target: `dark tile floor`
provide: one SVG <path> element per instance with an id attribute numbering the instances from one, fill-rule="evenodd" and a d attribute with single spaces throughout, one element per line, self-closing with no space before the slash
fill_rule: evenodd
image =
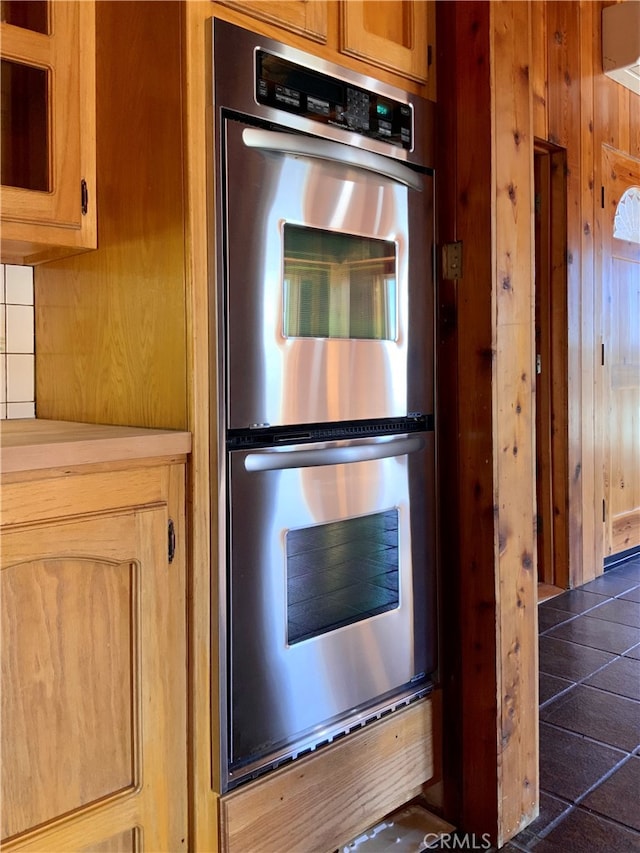
<path id="1" fill-rule="evenodd" d="M 539 604 L 540 718 L 540 816 L 502 849 L 551 853 L 629 853 L 640 850 L 640 556 L 613 569 L 579 589 L 566 592 Z"/>

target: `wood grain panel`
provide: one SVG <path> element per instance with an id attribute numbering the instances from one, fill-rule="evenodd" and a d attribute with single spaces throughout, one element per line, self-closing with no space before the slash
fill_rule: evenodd
<path id="1" fill-rule="evenodd" d="M 496 632 L 496 581 L 495 577 L 492 383 L 494 358 L 491 197 L 491 175 L 492 159 L 490 145 L 467 146 L 465 139 L 492 139 L 492 119 L 490 107 L 490 61 L 489 4 L 448 4 L 456 13 L 457 62 L 452 70 L 457 115 L 456 140 L 449 140 L 449 149 L 456 152 L 456 183 L 452 189 L 456 200 L 455 234 L 465 245 L 464 277 L 459 286 L 457 325 L 457 364 L 459 440 L 456 452 L 460 461 L 457 518 L 473 520 L 474 536 L 460 536 L 460 593 L 458 623 L 462 653 L 460 708 L 474 707 L 473 716 L 461 712 L 461 770 L 460 813 L 451 821 L 472 830 L 496 832 L 498 820 L 497 761 L 497 673 L 499 666 Z M 446 68 L 438 80 L 443 84 Z M 439 100 L 447 97 L 445 88 Z"/>
<path id="2" fill-rule="evenodd" d="M 134 829 L 120 833 L 102 841 L 94 843 L 82 848 L 80 853 L 136 853 L 140 850 L 139 837 L 139 833 Z"/>
<path id="3" fill-rule="evenodd" d="M 52 468 L 128 460 L 133 461 L 165 455 L 189 453 L 191 446 L 191 437 L 189 433 L 163 430 L 153 430 L 34 419 L 25 421 L 6 420 L 0 423 L 0 467 L 4 477 L 9 473 L 39 470 Z"/>
<path id="4" fill-rule="evenodd" d="M 534 498 L 533 443 L 533 220 L 532 216 L 533 150 L 530 83 L 531 24 L 528 4 L 502 3 L 442 4 L 438 11 L 439 44 L 446 33 L 446 48 L 438 52 L 439 103 L 441 107 L 440 186 L 440 240 L 462 240 L 464 248 L 463 279 L 441 284 L 441 316 L 447 325 L 441 341 L 450 353 L 452 336 L 456 341 L 455 358 L 440 363 L 440 388 L 452 381 L 456 398 L 444 397 L 456 407 L 456 440 L 441 442 L 441 468 L 453 465 L 458 481 L 455 516 L 461 524 L 472 525 L 473 535 L 460 535 L 460 527 L 449 530 L 444 519 L 443 541 L 458 536 L 459 564 L 457 582 L 446 579 L 447 615 L 459 628 L 459 666 L 449 673 L 448 688 L 452 688 L 461 717 L 445 715 L 445 766 L 457 783 L 457 813 L 449 818 L 468 831 L 488 832 L 499 846 L 535 815 L 537 807 L 537 725 L 531 712 L 536 706 Z M 451 760 L 447 747 L 457 748 L 461 751 Z M 486 144 L 469 146 L 468 139 L 484 140 Z"/>
<path id="5" fill-rule="evenodd" d="M 549 69 L 549 140 L 567 149 L 567 296 L 568 326 L 579 339 L 583 319 L 581 310 L 582 280 L 581 252 L 582 244 L 580 132 L 581 124 L 580 63 L 580 3 L 560 2 L 547 4 L 547 22 Z M 585 514 L 593 516 L 592 505 L 584 504 L 583 479 L 585 472 L 582 456 L 583 432 L 593 420 L 592 414 L 587 424 L 583 424 L 582 394 L 583 386 L 583 368 L 581 346 L 570 346 L 568 353 L 568 376 L 573 378 L 568 403 L 569 483 L 569 533 L 571 584 L 580 583 L 585 559 L 593 559 L 584 554 L 583 527 Z M 593 475 L 587 470 L 587 478 Z"/>
<path id="6" fill-rule="evenodd" d="M 567 385 L 570 390 L 568 417 L 568 478 L 570 517 L 569 542 L 570 584 L 577 585 L 602 572 L 605 549 L 601 502 L 605 499 L 603 447 L 608 440 L 607 392 L 604 387 L 599 354 L 604 329 L 601 256 L 594 246 L 594 232 L 600 249 L 599 193 L 605 177 L 600 162 L 602 145 L 608 145 L 637 155 L 640 142 L 640 98 L 603 75 L 601 60 L 601 12 L 612 0 L 592 2 L 547 2 L 542 5 L 547 34 L 549 96 L 548 101 L 548 139 L 567 147 L 567 206 L 569 226 L 568 251 L 569 268 L 568 319 L 569 361 L 567 367 Z M 541 51 L 534 51 L 534 63 L 542 63 Z M 543 72 L 535 68 L 534 79 Z"/>
<path id="7" fill-rule="evenodd" d="M 537 674 L 537 630 L 535 537 L 534 343 L 533 156 L 532 122 L 529 83 L 531 25 L 529 4 L 500 2 L 492 4 L 494 107 L 495 206 L 496 226 L 494 238 L 496 268 L 494 273 L 496 357 L 494 361 L 494 502 L 498 532 L 497 578 L 498 688 L 498 833 L 499 845 L 528 824 L 538 813 Z"/>
<path id="8" fill-rule="evenodd" d="M 4 850 L 61 853 L 105 844 L 107 850 L 118 844 L 113 836 L 136 840 L 127 846 L 139 849 L 143 837 L 145 849 L 179 851 L 187 847 L 186 708 L 186 603 L 184 507 L 184 466 L 172 466 L 148 482 L 153 497 L 156 481 L 162 487 L 160 504 L 80 517 L 85 496 L 94 508 L 100 500 L 83 491 L 83 481 L 91 482 L 91 475 L 75 475 L 75 513 L 43 524 L 27 521 L 48 512 L 34 504 L 44 499 L 32 482 L 10 486 L 25 515 L 8 528 L 3 514 L 3 578 L 40 564 L 41 572 L 23 591 L 22 600 L 3 594 L 3 631 L 10 630 L 10 642 L 3 642 L 3 704 L 11 686 L 22 697 L 24 673 L 30 668 L 13 662 L 12 654 L 27 642 L 20 660 L 31 658 L 37 689 L 52 683 L 56 691 L 74 675 L 75 654 L 81 673 L 64 695 L 71 727 L 63 742 L 52 743 L 50 754 L 43 746 L 37 754 L 39 761 L 55 755 L 56 784 L 43 784 L 43 796 L 63 796 L 68 753 L 80 766 L 73 774 L 94 784 L 104 769 L 114 766 L 122 741 L 128 749 L 126 786 L 116 793 L 106 792 L 96 800 L 67 812 L 2 845 Z M 113 623 L 127 626 L 128 635 L 120 639 L 129 670 L 110 674 L 96 664 L 116 653 L 113 636 L 100 626 Z M 117 596 L 97 577 L 89 591 L 86 587 L 88 566 L 113 570 L 115 566 L 135 576 L 126 589 L 120 584 Z M 167 525 L 169 513 L 175 522 L 178 542 L 173 564 L 167 562 Z M 42 624 L 40 647 L 48 651 L 47 636 L 57 639 L 48 669 L 41 648 L 32 653 L 39 634 L 23 627 Z M 55 575 L 43 583 L 41 575 L 53 566 L 76 571 L 63 590 Z M 110 719 L 109 727 L 91 728 L 99 746 L 92 753 L 82 723 Z M 127 478 L 117 471 L 111 475 L 120 482 L 120 502 L 123 507 L 130 501 Z M 112 719 L 114 710 L 126 703 L 130 722 Z M 73 620 L 76 609 L 87 616 L 84 626 Z M 19 789 L 30 803 L 34 794 L 25 784 Z M 59 703 L 51 717 L 64 716 L 65 706 Z M 13 663 L 5 679 L 5 659 Z M 49 719 L 42 725 L 48 735 Z"/>
<path id="9" fill-rule="evenodd" d="M 551 158 L 547 151 L 536 151 L 534 158 L 535 214 L 535 331 L 536 353 L 536 378 L 535 395 L 536 429 L 537 581 L 549 584 L 554 584 L 553 525 L 552 427 L 551 379 L 552 373 L 551 319 L 551 267 L 550 258 L 552 238 L 551 209 Z"/>
<path id="10" fill-rule="evenodd" d="M 457 422 L 455 437 L 442 437 L 440 470 L 456 470 L 457 487 L 454 511 L 443 519 L 442 541 L 455 540 L 459 553 L 457 582 L 445 577 L 452 625 L 460 626 L 451 648 L 459 645 L 458 668 L 450 661 L 449 683 L 454 697 L 451 717 L 445 719 L 445 743 L 449 742 L 453 753 L 444 753 L 456 789 L 451 821 L 470 830 L 496 831 L 498 805 L 497 786 L 486 782 L 497 778 L 497 735 L 495 601 L 491 383 L 493 354 L 490 186 L 492 157 L 489 144 L 473 146 L 464 143 L 470 139 L 491 140 L 489 4 L 438 4 L 438 27 L 444 22 L 448 37 L 445 49 L 440 38 L 438 102 L 447 117 L 439 141 L 439 161 L 449 182 L 440 184 L 440 241 L 464 241 L 464 279 L 446 285 L 449 336 L 448 349 L 456 357 L 441 363 L 439 385 L 448 385 L 450 375 L 457 394 L 451 401 Z M 474 537 L 460 535 L 459 521 L 449 530 L 444 519 L 473 519 Z M 467 707 L 475 708 L 472 716 L 463 712 Z"/>
<path id="11" fill-rule="evenodd" d="M 547 99 L 548 95 L 547 62 L 547 35 L 546 26 L 547 22 L 545 4 L 542 0 L 532 0 L 531 5 L 532 23 L 531 27 L 532 43 L 532 60 L 530 69 L 532 93 L 532 124 L 534 136 L 546 140 L 548 136 L 548 120 Z"/>
<path id="12" fill-rule="evenodd" d="M 580 256 L 581 285 L 579 306 L 582 327 L 580 332 L 582 369 L 581 402 L 583 413 L 590 412 L 590 417 L 582 416 L 582 433 L 581 442 L 583 448 L 595 447 L 596 443 L 594 412 L 597 400 L 597 392 L 593 379 L 599 357 L 598 346 L 598 285 L 595 273 L 595 258 L 594 237 L 595 229 L 594 130 L 594 110 L 592 41 L 599 28 L 593 16 L 596 10 L 595 3 L 585 3 L 580 6 L 580 30 L 576 37 L 579 42 L 580 70 L 579 82 L 580 86 L 580 217 L 579 224 L 581 237 Z M 596 464 L 590 459 L 590 464 L 582 466 L 583 512 L 582 517 L 583 562 L 580 583 L 593 579 L 598 573 L 602 558 L 598 552 L 592 553 L 592 544 L 601 525 L 599 508 L 595 502 L 585 503 L 584 496 L 594 494 L 596 487 Z"/>
<path id="13" fill-rule="evenodd" d="M 412 30 L 413 18 L 412 3 L 405 0 L 377 0 L 373 3 L 366 1 L 362 3 L 363 13 L 363 24 L 365 32 L 373 34 L 410 49 L 414 42 Z"/>
<path id="14" fill-rule="evenodd" d="M 98 105 L 97 134 L 100 236 L 99 251 L 37 267 L 35 277 L 36 351 L 36 397 L 39 416 L 72 420 L 184 429 L 187 423 L 186 400 L 187 389 L 184 273 L 182 101 L 180 67 L 180 4 L 171 2 L 113 4 L 101 1 L 96 8 L 97 47 L 96 80 Z M 122 42 L 117 61 L 113 57 L 113 45 Z"/>
<path id="15" fill-rule="evenodd" d="M 384 0 L 380 3 L 369 0 L 350 0 L 341 4 L 341 35 L 340 48 L 341 52 L 398 73 L 420 83 L 426 83 L 428 76 L 427 49 L 429 43 L 427 3 L 422 0 L 412 3 L 402 0 Z"/>
<path id="16" fill-rule="evenodd" d="M 460 547 L 466 539 L 445 523 L 445 519 L 459 519 L 459 497 L 460 461 L 458 456 L 459 416 L 458 408 L 461 397 L 458 386 L 458 304 L 463 281 L 439 279 L 436 289 L 436 365 L 437 397 L 439 408 L 436 436 L 439 469 L 449 471 L 449 476 L 439 478 L 438 486 L 441 527 L 439 565 L 447 564 L 456 569 L 440 573 L 440 619 L 442 647 L 448 650 L 442 657 L 443 709 L 442 750 L 444 814 L 456 821 L 460 812 L 463 743 L 461 735 L 463 714 L 462 685 L 459 663 L 462 659 L 462 647 L 460 607 L 461 597 Z M 457 158 L 449 155 L 455 148 L 460 112 L 457 108 L 456 81 L 456 59 L 458 47 L 457 23 L 452 4 L 436 4 L 438 41 L 436 61 L 439 71 L 439 131 L 436 138 L 438 184 L 441 189 L 436 195 L 439 240 L 443 242 L 457 241 L 456 216 L 458 197 L 456 180 Z"/>
<path id="17" fill-rule="evenodd" d="M 568 410 L 568 360 L 567 251 L 567 223 L 566 152 L 555 148 L 551 154 L 550 190 L 551 212 L 550 292 L 551 348 L 551 408 L 552 416 L 551 455 L 552 485 L 554 585 L 568 589 L 570 582 L 569 532 L 570 528 L 569 485 Z"/>
<path id="18" fill-rule="evenodd" d="M 27 524 L 63 516 L 74 517 L 111 510 L 120 511 L 126 507 L 155 506 L 163 503 L 165 481 L 162 469 L 152 467 L 130 469 L 127 473 L 127 485 L 130 489 L 125 502 L 122 496 L 122 474 L 108 471 L 86 473 L 67 477 L 33 480 L 28 487 L 19 482 L 2 486 L 2 520 L 5 525 Z M 104 537 L 100 536 L 97 541 L 108 540 L 109 534 L 106 530 Z"/>
<path id="19" fill-rule="evenodd" d="M 436 100 L 436 71 L 433 64 L 429 69 L 427 84 L 409 78 L 401 68 L 394 71 L 388 70 L 380 60 L 381 54 L 373 53 L 369 62 L 340 51 L 341 27 L 340 19 L 342 0 L 326 0 L 327 26 L 326 43 L 311 39 L 291 29 L 285 21 L 276 24 L 275 18 L 267 19 L 270 3 L 266 0 L 251 0 L 261 13 L 257 16 L 240 0 L 232 0 L 234 6 L 209 0 L 189 0 L 187 17 L 197 30 L 213 15 L 322 58 L 431 100 Z M 430 44 L 435 45 L 435 8 L 437 4 L 431 0 L 417 0 L 426 6 L 427 30 Z M 190 57 L 189 64 L 202 70 L 202 55 Z M 191 86 L 202 87 L 204 79 L 199 76 L 189 78 Z M 372 5 L 374 15 L 378 0 L 368 0 Z M 402 0 L 390 0 L 394 7 Z M 282 5 L 287 2 L 294 3 L 298 0 L 282 0 Z M 317 0 L 308 0 L 309 5 L 315 5 Z M 392 30 L 396 25 L 395 20 L 391 20 Z"/>
<path id="20" fill-rule="evenodd" d="M 542 581 L 564 588 L 569 582 L 568 539 L 567 407 L 567 326 L 566 283 L 566 216 L 565 153 L 563 149 L 537 142 L 535 148 L 535 219 L 536 223 L 535 252 L 536 351 L 540 356 L 540 366 L 536 365 L 536 432 L 538 592 Z"/>
<path id="21" fill-rule="evenodd" d="M 136 596 L 137 570 L 128 563 L 116 565 L 62 557 L 4 567 L 2 574 L 2 732 L 2 838 L 9 837 L 137 784 L 134 735 L 137 631 L 131 603 Z M 9 560 L 17 548 L 12 540 L 26 537 L 33 551 L 32 533 L 4 535 L 4 550 Z"/>
<path id="22" fill-rule="evenodd" d="M 610 545 L 611 553 L 619 553 L 632 548 L 636 548 L 640 542 L 640 509 L 620 513 L 612 519 L 610 539 Z"/>
<path id="23" fill-rule="evenodd" d="M 190 839 L 193 850 L 216 850 L 218 841 L 219 742 L 218 702 L 212 699 L 218 695 L 218 663 L 217 646 L 218 629 L 217 551 L 217 495 L 210 488 L 210 472 L 217 471 L 218 428 L 215 416 L 211 416 L 212 378 L 216 375 L 215 342 L 209 340 L 209 322 L 214 306 L 209 301 L 209 279 L 216 273 L 208 264 L 209 257 L 207 203 L 216 195 L 212 174 L 208 188 L 204 179 L 207 174 L 207 148 L 210 143 L 211 112 L 208 105 L 201 45 L 207 42 L 207 22 L 218 7 L 206 0 L 184 4 L 185 49 L 183 55 L 183 66 L 186 82 L 184 131 L 189 143 L 185 175 L 187 195 L 185 231 L 186 249 L 188 356 L 190 380 L 189 423 L 195 437 L 191 459 L 188 500 L 189 512 L 190 566 L 188 577 L 189 648 L 188 691 L 190 733 L 188 742 L 190 802 Z"/>
<path id="24" fill-rule="evenodd" d="M 345 740 L 221 798 L 221 848 L 224 853 L 242 853 L 259 850 L 263 853 L 279 853 L 283 850 L 333 850 L 419 793 L 422 785 L 433 775 L 431 700 L 425 699 L 372 724 Z"/>
<path id="25" fill-rule="evenodd" d="M 262 0 L 219 0 L 220 4 L 242 12 L 256 18 L 300 34 L 323 44 L 327 41 L 327 4 L 326 0 L 276 0 L 271 0 L 267 3 Z"/>

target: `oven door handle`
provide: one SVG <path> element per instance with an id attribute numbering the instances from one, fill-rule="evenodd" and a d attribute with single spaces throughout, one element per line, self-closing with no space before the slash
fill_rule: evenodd
<path id="1" fill-rule="evenodd" d="M 268 151 L 327 160 L 366 170 L 389 178 L 414 190 L 423 191 L 423 182 L 421 176 L 402 163 L 375 153 L 328 140 L 282 132 L 251 128 L 245 128 L 242 134 L 243 143 L 248 147 Z"/>
<path id="2" fill-rule="evenodd" d="M 293 449 L 263 450 L 248 453 L 244 461 L 245 470 L 249 472 L 257 472 L 342 464 L 390 458 L 417 452 L 425 447 L 425 439 L 419 436 L 402 436 L 383 442 L 359 443 L 355 445 L 315 448 L 302 447 Z"/>

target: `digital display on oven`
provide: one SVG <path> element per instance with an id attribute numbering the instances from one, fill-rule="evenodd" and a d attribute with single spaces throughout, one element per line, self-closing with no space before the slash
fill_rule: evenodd
<path id="1" fill-rule="evenodd" d="M 413 148 L 413 118 L 411 105 L 395 101 L 313 70 L 301 66 L 280 57 L 258 50 L 256 56 L 256 100 L 260 104 L 281 109 L 323 123 L 329 124 L 409 150 Z"/>

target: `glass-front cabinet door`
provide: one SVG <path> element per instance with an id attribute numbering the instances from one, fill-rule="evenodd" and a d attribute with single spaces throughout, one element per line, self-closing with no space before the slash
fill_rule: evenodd
<path id="1" fill-rule="evenodd" d="M 0 5 L 1 71 L 1 117 L 2 261 L 31 264 L 64 253 L 64 247 L 80 249 L 95 246 L 95 218 L 90 210 L 95 180 L 95 110 L 94 3 L 69 0 L 2 0 Z"/>

